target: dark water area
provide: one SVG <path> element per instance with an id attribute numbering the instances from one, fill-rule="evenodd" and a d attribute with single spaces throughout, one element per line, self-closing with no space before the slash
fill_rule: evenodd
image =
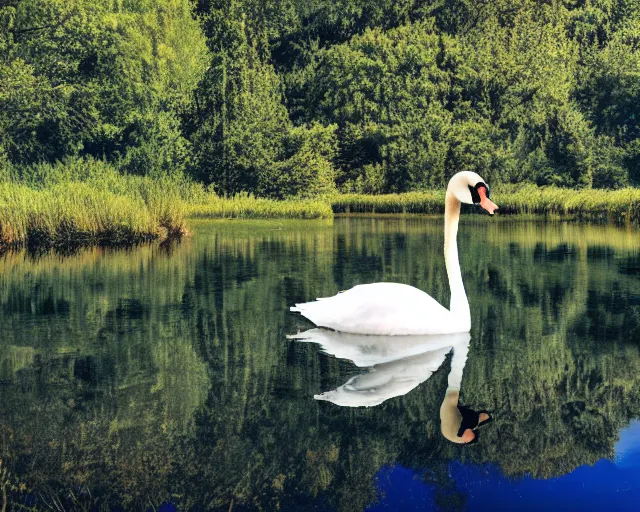
<path id="1" fill-rule="evenodd" d="M 287 307 L 364 283 L 388 281 L 412 284 L 448 306 L 448 284 L 444 267 L 442 220 L 414 218 L 337 218 L 333 222 L 213 221 L 192 223 L 194 236 L 177 245 L 120 250 L 92 249 L 69 256 L 8 253 L 0 259 L 0 508 L 72 510 L 474 510 L 527 508 L 636 509 L 640 492 L 640 233 L 635 229 L 469 216 L 462 219 L 458 238 L 461 268 L 471 308 L 472 326 L 461 386 L 461 402 L 493 413 L 493 421 L 481 429 L 478 443 L 458 447 L 441 436 L 439 411 L 447 386 L 451 356 L 443 356 L 436 367 L 423 365 L 423 349 L 392 358 L 375 343 L 354 345 L 350 355 L 286 337 L 314 326 Z M 388 383 L 410 367 L 415 386 L 372 407 L 343 407 L 313 396 L 342 387 L 355 376 L 389 376 Z"/>

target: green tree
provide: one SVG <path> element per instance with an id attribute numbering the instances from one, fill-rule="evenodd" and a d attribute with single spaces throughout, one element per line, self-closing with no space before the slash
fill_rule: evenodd
<path id="1" fill-rule="evenodd" d="M 309 126 L 292 127 L 284 138 L 284 152 L 283 159 L 265 168 L 259 173 L 258 192 L 262 195 L 275 198 L 298 197 L 311 197 L 324 194 L 328 194 L 335 191 L 335 169 L 333 163 L 335 157 L 337 141 L 335 133 L 337 126 L 331 125 L 327 127 L 317 124 Z"/>
<path id="2" fill-rule="evenodd" d="M 276 197 L 317 194 L 333 190 L 334 127 L 325 129 L 318 125 L 293 128 L 285 106 L 282 86 L 273 66 L 263 59 L 260 34 L 247 21 L 247 17 L 239 3 L 234 0 L 218 0 L 208 3 L 208 11 L 204 18 L 212 60 L 208 70 L 196 94 L 194 131 L 191 139 L 196 150 L 195 176 L 214 185 L 219 192 L 229 194 L 245 191 Z"/>
<path id="3" fill-rule="evenodd" d="M 584 62 L 580 70 L 580 85 L 578 95 L 597 131 L 612 138 L 616 146 L 624 148 L 627 158 L 625 162 L 630 178 L 636 183 L 640 182 L 640 162 L 637 149 L 640 136 L 640 44 L 638 40 L 638 32 L 640 28 L 640 20 L 632 19 L 627 22 L 624 27 L 612 35 L 606 46 L 600 50 L 596 47 L 585 49 Z M 623 180 L 617 179 L 616 184 L 623 183 Z"/>
<path id="4" fill-rule="evenodd" d="M 114 160 L 125 158 L 125 167 L 135 172 L 148 173 L 184 166 L 186 141 L 179 134 L 177 117 L 185 108 L 204 68 L 206 49 L 203 35 L 187 0 L 162 0 L 152 3 L 140 0 L 103 4 L 82 0 L 27 0 L 0 8 L 0 129 L 2 145 L 12 161 L 26 164 L 36 161 L 51 161 L 69 156 L 88 154 Z M 174 146 L 165 150 L 166 159 L 154 154 L 159 139 Z M 136 154 L 127 160 L 126 154 L 131 147 Z"/>
<path id="5" fill-rule="evenodd" d="M 343 168 L 338 184 L 348 187 L 356 180 L 366 180 L 361 173 L 381 165 L 385 177 L 384 189 L 398 191 L 443 184 L 444 165 L 447 149 L 444 139 L 452 115 L 444 107 L 449 87 L 450 75 L 437 65 L 443 58 L 442 37 L 436 33 L 432 23 L 426 22 L 403 27 L 387 32 L 377 29 L 369 30 L 345 44 L 335 46 L 321 53 L 314 70 L 308 73 L 306 107 L 307 115 L 324 123 L 337 123 L 340 128 L 341 145 L 339 158 Z"/>
<path id="6" fill-rule="evenodd" d="M 196 149 L 195 175 L 206 182 L 212 182 L 220 192 L 233 194 L 239 191 L 254 191 L 257 187 L 259 171 L 273 164 L 282 150 L 282 137 L 289 124 L 287 112 L 282 102 L 282 95 L 278 78 L 272 66 L 261 60 L 256 45 L 249 39 L 244 15 L 235 0 L 213 2 L 205 18 L 205 24 L 212 61 L 195 97 L 196 119 L 192 140 Z"/>

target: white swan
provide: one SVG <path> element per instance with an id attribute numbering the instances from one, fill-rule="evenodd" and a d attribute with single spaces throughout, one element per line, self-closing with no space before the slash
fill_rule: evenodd
<path id="1" fill-rule="evenodd" d="M 356 286 L 347 291 L 312 302 L 297 304 L 290 309 L 299 312 L 318 326 L 349 333 L 375 335 L 399 335 L 446 334 L 470 331 L 470 310 L 462 279 L 459 263 L 456 239 L 461 203 L 478 204 L 492 215 L 498 206 L 489 199 L 489 188 L 478 174 L 466 170 L 453 176 L 449 182 L 445 199 L 444 254 L 451 295 L 449 311 L 426 293 L 408 285 L 396 283 L 376 283 Z"/>

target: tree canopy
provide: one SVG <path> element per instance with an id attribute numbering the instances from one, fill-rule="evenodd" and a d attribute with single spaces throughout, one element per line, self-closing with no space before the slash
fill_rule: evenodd
<path id="1" fill-rule="evenodd" d="M 498 1 L 284 0 L 118 0 L 96 4 L 87 0 L 3 0 L 0 4 L 0 165 L 9 167 L 76 158 L 106 159 L 126 172 L 154 175 L 186 173 L 225 194 L 245 191 L 275 198 L 321 194 L 333 191 L 398 192 L 444 186 L 450 176 L 460 170 L 475 170 L 493 184 L 528 182 L 575 187 L 615 188 L 640 182 L 640 4 L 637 0 L 547 1 Z"/>

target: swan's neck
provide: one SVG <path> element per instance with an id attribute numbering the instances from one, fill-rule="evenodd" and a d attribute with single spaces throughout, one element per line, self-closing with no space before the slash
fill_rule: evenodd
<path id="1" fill-rule="evenodd" d="M 444 255 L 451 294 L 450 311 L 456 317 L 456 321 L 462 323 L 470 329 L 470 311 L 468 302 L 462 279 L 457 247 L 457 234 L 461 203 L 451 192 L 447 191 L 445 202 L 444 250 Z"/>

